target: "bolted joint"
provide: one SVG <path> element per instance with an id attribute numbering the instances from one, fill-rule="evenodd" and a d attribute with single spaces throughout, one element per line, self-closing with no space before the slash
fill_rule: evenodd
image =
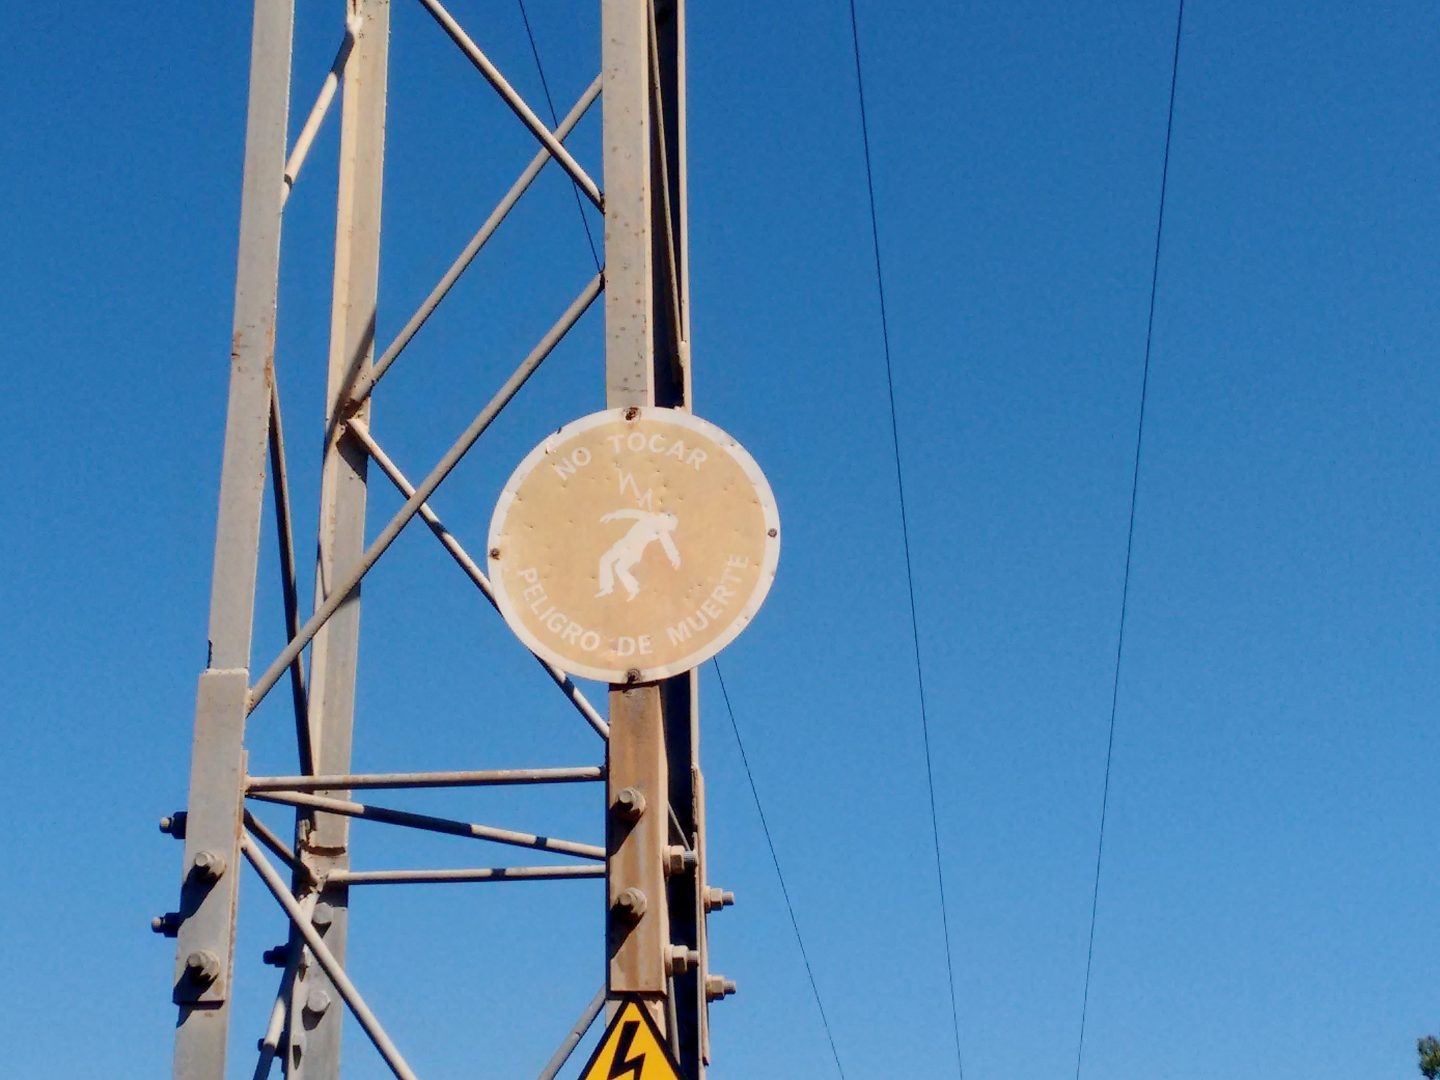
<path id="1" fill-rule="evenodd" d="M 735 896 L 733 892 L 714 887 L 706 887 L 703 896 L 704 909 L 707 913 L 731 906 L 735 903 Z"/>
<path id="2" fill-rule="evenodd" d="M 706 1001 L 717 1001 L 734 994 L 737 992 L 737 985 L 735 981 L 718 974 L 708 974 L 705 980 Z"/>
<path id="3" fill-rule="evenodd" d="M 285 968 L 289 962 L 291 951 L 288 944 L 281 944 L 265 950 L 262 954 L 262 962 L 267 965 L 278 968 Z"/>
<path id="4" fill-rule="evenodd" d="M 693 850 L 677 845 L 667 845 L 663 851 L 664 871 L 667 877 L 674 877 L 694 870 L 698 863 L 696 854 Z"/>
<path id="5" fill-rule="evenodd" d="M 683 975 L 698 968 L 700 961 L 700 955 L 698 950 L 690 949 L 683 945 L 672 944 L 667 947 L 666 954 L 666 965 L 667 973 L 673 975 Z"/>
<path id="6" fill-rule="evenodd" d="M 178 932 L 183 919 L 179 912 L 169 912 L 154 917 L 150 924 L 153 932 L 168 938 L 174 938 L 178 936 Z"/>
<path id="7" fill-rule="evenodd" d="M 636 923 L 645 915 L 648 905 L 647 897 L 641 889 L 634 887 L 627 887 L 616 896 L 612 909 L 616 917 L 631 923 Z"/>
<path id="8" fill-rule="evenodd" d="M 323 1015 L 329 1008 L 332 1002 L 330 995 L 325 989 L 317 987 L 311 989 L 307 994 L 303 1008 L 305 1012 L 318 1016 Z"/>
<path id="9" fill-rule="evenodd" d="M 638 821 L 645 812 L 647 804 L 644 794 L 638 789 L 632 786 L 623 789 L 616 794 L 612 806 L 612 811 L 618 819 L 632 823 Z"/>
<path id="10" fill-rule="evenodd" d="M 187 955 L 185 961 L 185 969 L 187 976 L 199 985 L 209 985 L 218 979 L 220 972 L 220 962 L 215 953 L 209 950 L 196 950 Z"/>
<path id="11" fill-rule="evenodd" d="M 185 811 L 177 811 L 171 815 L 163 817 L 159 820 L 159 828 L 162 833 L 177 839 L 184 839 L 186 834 L 186 824 L 188 816 Z"/>
<path id="12" fill-rule="evenodd" d="M 219 880 L 224 873 L 227 865 L 224 857 L 216 853 L 206 850 L 202 850 L 195 855 L 192 864 L 192 872 L 198 880 L 208 883 L 213 883 Z"/>

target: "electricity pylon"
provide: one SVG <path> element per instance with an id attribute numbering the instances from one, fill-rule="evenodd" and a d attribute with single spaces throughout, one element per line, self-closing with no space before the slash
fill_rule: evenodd
<path id="1" fill-rule="evenodd" d="M 155 920 L 156 930 L 177 937 L 175 1077 L 181 1080 L 225 1077 L 242 864 L 289 917 L 289 940 L 266 957 L 282 970 L 273 1009 L 255 1025 L 263 1032 L 255 1076 L 269 1074 L 276 1060 L 291 1080 L 338 1078 L 343 1011 L 348 1008 L 395 1076 L 415 1074 L 345 968 L 350 889 L 371 883 L 606 878 L 605 983 L 540 1075 L 554 1077 L 608 1001 L 639 997 L 663 1031 L 687 1080 L 702 1078 L 708 1057 L 707 1003 L 734 988 L 708 971 L 704 916 L 730 896 L 707 886 L 695 673 L 609 690 L 607 719 L 567 675 L 538 657 L 543 671 L 607 745 L 603 764 L 550 768 L 356 774 L 351 771 L 362 583 L 404 528 L 420 519 L 470 581 L 494 603 L 483 564 L 440 519 L 430 500 L 456 465 L 592 304 L 604 293 L 606 406 L 691 407 L 685 168 L 684 0 L 601 0 L 601 71 L 555 129 L 546 126 L 440 0 L 417 0 L 537 142 L 534 157 L 423 304 L 383 352 L 376 347 L 390 18 L 389 0 L 345 0 L 336 62 L 292 145 L 288 138 L 295 0 L 255 0 L 234 328 L 209 627 L 210 657 L 199 679 L 188 806 L 161 827 L 185 841 L 180 909 Z M 558 168 L 604 216 L 605 262 L 424 478 L 412 482 L 391 459 L 371 425 L 371 403 L 384 376 L 539 173 Z M 341 99 L 336 230 L 314 606 L 302 611 L 275 349 L 284 208 L 335 96 Z M 604 844 L 564 840 L 361 802 L 366 790 L 588 782 L 606 786 Z M 452 870 L 354 870 L 348 824 L 354 817 L 546 853 L 570 862 Z M 254 776 L 247 769 L 246 718 L 283 682 L 289 689 L 300 769 L 294 776 Z M 253 664 L 257 575 L 267 478 L 273 501 L 287 638 L 277 656 Z M 564 141 L 598 99 L 603 99 L 601 185 L 567 149 Z M 367 497 L 376 478 L 397 488 L 405 503 L 377 529 L 367 527 Z M 246 808 L 255 801 L 294 808 L 294 835 L 280 836 Z"/>

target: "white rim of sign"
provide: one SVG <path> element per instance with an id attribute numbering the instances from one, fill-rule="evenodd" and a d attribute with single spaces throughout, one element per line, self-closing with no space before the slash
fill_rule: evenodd
<path id="1" fill-rule="evenodd" d="M 752 620 L 766 597 L 774 579 L 778 564 L 780 541 L 778 508 L 772 491 L 758 464 L 736 439 L 717 426 L 684 410 L 651 406 L 612 408 L 574 420 L 551 433 L 520 462 L 500 494 L 490 524 L 486 551 L 495 551 L 502 546 L 507 515 L 527 477 L 563 445 L 601 425 L 636 420 L 658 420 L 707 438 L 731 457 L 754 488 L 762 514 L 766 536 L 756 583 L 723 632 L 680 659 L 659 666 L 603 667 L 576 662 L 575 658 L 559 654 L 530 630 L 518 613 L 518 606 L 507 590 L 503 569 L 493 557 L 489 560 L 493 593 L 503 618 L 520 640 L 533 652 L 568 673 L 614 684 L 655 681 L 691 671 L 726 648 Z"/>

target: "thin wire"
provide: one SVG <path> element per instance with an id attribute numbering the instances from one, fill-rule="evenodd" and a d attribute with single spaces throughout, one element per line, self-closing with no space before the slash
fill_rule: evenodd
<path id="1" fill-rule="evenodd" d="M 1184 0 L 1178 0 L 1178 6 L 1156 228 L 1155 232 L 1143 366 L 1133 465 L 1117 644 L 1115 655 L 1095 871 L 1075 1075 L 1080 1079 L 1092 971 L 1105 833 L 1112 766 L 1118 701 L 1124 646 L 1144 432 L 1165 211 L 1184 10 Z"/>
<path id="2" fill-rule="evenodd" d="M 524 0 L 518 0 L 518 4 L 551 119 L 551 128 L 558 127 L 558 116 L 547 80 L 543 68 L 537 44 L 528 16 Z M 576 204 L 583 226 L 596 271 L 601 272 L 601 263 L 592 232 L 590 222 L 583 205 L 578 185 L 572 180 L 571 184 Z"/>
<path id="3" fill-rule="evenodd" d="M 740 733 L 729 694 L 716 658 L 712 663 L 719 685 L 769 851 L 775 869 L 790 921 L 828 1042 L 840 1077 L 844 1080 L 844 1073 L 831 1027 L 824 1009 L 814 972 L 801 934 L 794 908 L 786 883 L 763 807 Z"/>
<path id="4" fill-rule="evenodd" d="M 905 561 L 906 578 L 923 741 L 931 826 L 934 849 L 957 1071 L 962 1080 L 964 1075 L 953 958 L 940 845 L 927 703 L 922 663 L 909 528 L 899 436 L 892 360 L 882 267 L 871 150 L 869 137 L 855 1 L 848 0 L 865 166 L 877 290 L 878 294 L 892 439 Z"/>

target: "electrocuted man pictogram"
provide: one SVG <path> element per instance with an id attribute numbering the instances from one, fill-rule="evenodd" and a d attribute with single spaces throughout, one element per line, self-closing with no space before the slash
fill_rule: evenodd
<path id="1" fill-rule="evenodd" d="M 607 513 L 599 519 L 603 523 L 624 519 L 634 520 L 634 524 L 625 534 L 601 555 L 598 566 L 599 590 L 596 597 L 612 595 L 617 578 L 626 591 L 628 600 L 632 600 L 639 594 L 640 584 L 631 572 L 640 561 L 651 544 L 658 540 L 673 569 L 681 566 L 681 556 L 672 536 L 680 521 L 674 513 L 622 509 Z"/>

